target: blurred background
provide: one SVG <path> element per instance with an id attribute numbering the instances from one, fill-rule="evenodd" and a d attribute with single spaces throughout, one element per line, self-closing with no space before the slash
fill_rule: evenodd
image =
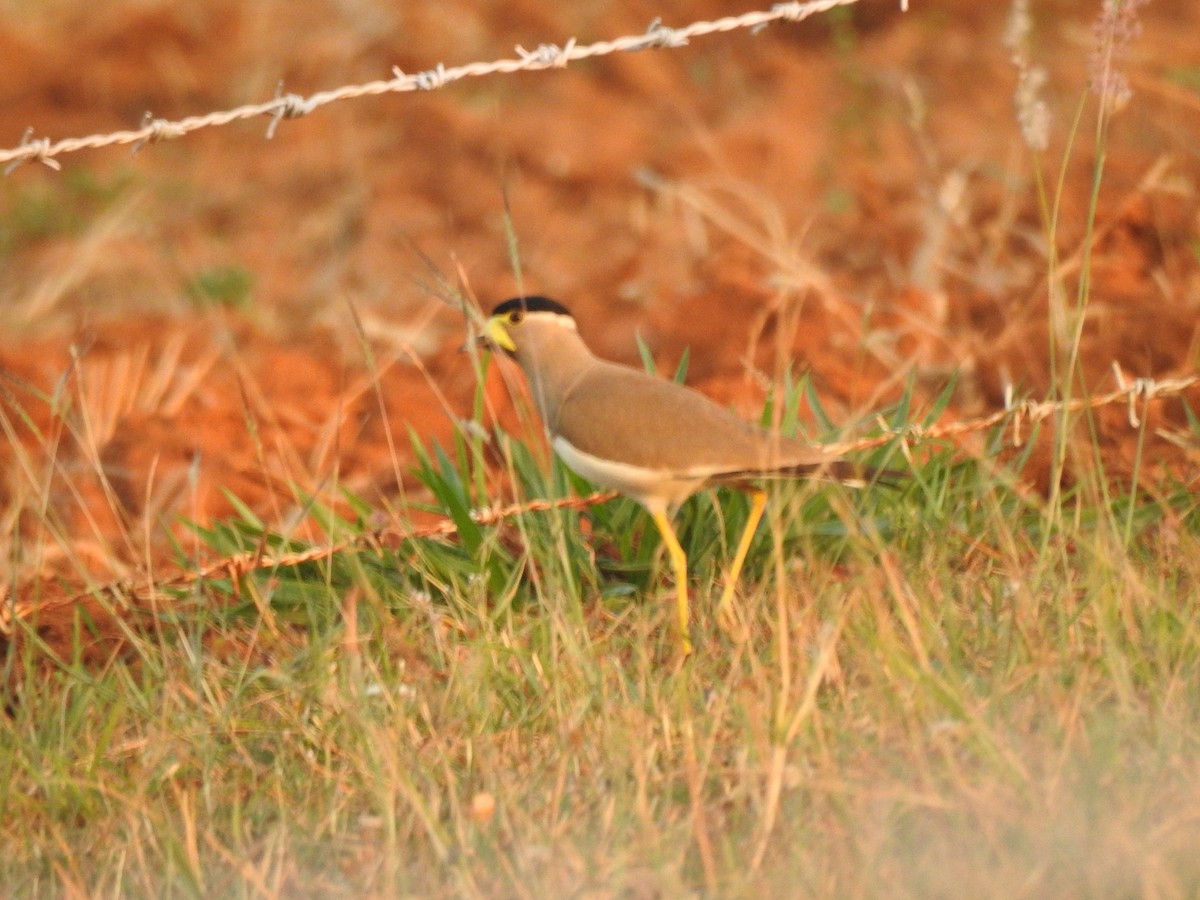
<path id="1" fill-rule="evenodd" d="M 180 515 L 202 520 L 230 512 L 230 492 L 270 519 L 287 517 L 299 490 L 318 492 L 334 481 L 370 499 L 394 496 L 405 476 L 409 427 L 444 441 L 470 412 L 476 376 L 460 346 L 468 334 L 455 290 L 486 309 L 519 291 L 548 293 L 569 305 L 598 354 L 636 363 L 639 336 L 666 373 L 690 350 L 689 382 L 752 416 L 783 372 L 808 373 L 839 422 L 898 397 L 909 382 L 926 398 L 957 378 L 949 416 L 974 416 L 1002 407 L 1007 393 L 1045 397 L 1055 388 L 1055 361 L 1081 327 L 1080 362 L 1090 391 L 1115 387 L 1114 362 L 1127 378 L 1184 375 L 1195 371 L 1200 301 L 1200 7 L 1182 0 L 1137 4 L 1107 46 L 1096 24 L 1103 4 L 1037 3 L 1014 29 L 1014 6 L 956 1 L 862 2 L 801 22 L 696 39 L 679 49 L 616 54 L 556 70 L 463 80 L 439 90 L 342 101 L 280 126 L 268 141 L 266 119 L 206 130 L 175 141 L 64 155 L 60 172 L 30 163 L 0 179 L 0 364 L 4 377 L 0 496 L 5 555 L 22 578 L 93 560 L 105 571 L 139 558 Z M 515 56 L 515 45 L 596 41 L 751 10 L 754 4 L 633 0 L 560 6 L 522 1 L 389 4 L 356 0 L 172 3 L 153 0 L 5 0 L 0 21 L 0 146 L 16 147 L 25 128 L 50 139 L 135 128 L 146 114 L 170 120 L 270 99 L 278 88 L 301 95 L 407 72 Z M 1184 402 L 1156 409 L 1145 475 L 1195 463 Z M 1137 443 L 1123 407 L 1101 413 L 1102 445 L 1118 473 Z M 1096 85 L 1105 79 L 1113 105 L 1098 136 Z M 493 378 L 488 393 L 503 418 L 503 386 Z M 1035 456 L 1026 477 L 1045 478 Z"/>

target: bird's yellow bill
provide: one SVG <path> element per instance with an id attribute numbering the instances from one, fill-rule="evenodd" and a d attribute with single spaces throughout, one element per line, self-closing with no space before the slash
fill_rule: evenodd
<path id="1" fill-rule="evenodd" d="M 485 328 L 485 336 L 489 342 L 498 347 L 512 353 L 516 353 L 516 346 L 504 325 L 503 318 L 499 316 L 493 316 L 487 320 Z"/>

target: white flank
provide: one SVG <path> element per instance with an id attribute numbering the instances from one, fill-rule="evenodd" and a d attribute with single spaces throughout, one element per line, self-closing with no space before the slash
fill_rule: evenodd
<path id="1" fill-rule="evenodd" d="M 660 505 L 655 500 L 673 505 L 681 502 L 701 487 L 712 472 L 696 473 L 683 473 L 651 469 L 600 458 L 580 450 L 560 436 L 553 436 L 552 447 L 561 459 L 575 472 L 599 486 L 614 489 L 631 496 L 647 505 Z"/>

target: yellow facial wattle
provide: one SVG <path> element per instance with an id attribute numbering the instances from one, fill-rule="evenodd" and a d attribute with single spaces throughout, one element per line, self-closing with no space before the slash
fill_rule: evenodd
<path id="1" fill-rule="evenodd" d="M 493 316 L 486 321 L 485 334 L 488 340 L 496 346 L 509 352 L 516 353 L 516 346 L 509 334 L 502 316 Z"/>

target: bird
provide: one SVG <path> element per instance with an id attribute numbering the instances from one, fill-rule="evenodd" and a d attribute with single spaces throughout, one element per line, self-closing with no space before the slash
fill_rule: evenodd
<path id="1" fill-rule="evenodd" d="M 576 320 L 565 305 L 544 295 L 514 297 L 495 305 L 478 340 L 484 347 L 512 358 L 522 370 L 553 449 L 569 468 L 590 482 L 632 498 L 648 511 L 670 556 L 676 587 L 676 625 L 683 657 L 692 653 L 687 558 L 670 521 L 675 511 L 691 495 L 707 487 L 730 486 L 749 495 L 749 515 L 733 556 L 718 607 L 718 615 L 728 616 L 739 576 L 768 498 L 759 482 L 772 479 L 814 476 L 861 486 L 884 471 L 857 465 L 820 446 L 748 423 L 700 392 L 676 382 L 596 356 L 580 336 Z"/>

